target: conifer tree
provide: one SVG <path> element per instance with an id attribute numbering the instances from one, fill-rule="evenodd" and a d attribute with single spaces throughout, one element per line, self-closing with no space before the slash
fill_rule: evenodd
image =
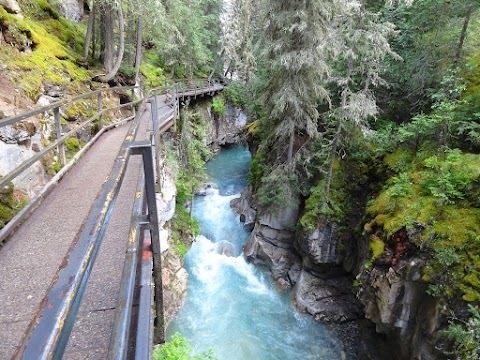
<path id="1" fill-rule="evenodd" d="M 395 32 L 393 24 L 380 21 L 379 16 L 364 9 L 359 1 L 353 0 L 346 5 L 344 15 L 337 18 L 333 24 L 332 37 L 328 41 L 332 50 L 333 59 L 336 63 L 335 70 L 332 74 L 331 81 L 338 90 L 337 101 L 330 113 L 330 118 L 334 119 L 336 130 L 330 146 L 330 159 L 326 177 L 325 196 L 328 201 L 333 171 L 333 167 L 338 149 L 342 142 L 342 133 L 352 127 L 364 129 L 368 127 L 367 119 L 376 115 L 378 111 L 373 89 L 378 86 L 387 84 L 381 77 L 385 57 L 389 55 L 399 60 L 401 58 L 391 50 L 388 40 Z"/>
<path id="2" fill-rule="evenodd" d="M 264 98 L 264 104 L 274 130 L 273 135 L 280 154 L 288 145 L 287 156 L 287 162 L 292 162 L 295 135 L 299 133 L 314 137 L 317 133 L 318 103 L 328 103 L 330 99 L 325 85 L 329 70 L 326 58 L 327 49 L 324 48 L 324 40 L 330 31 L 329 26 L 334 16 L 341 10 L 342 1 L 297 1 L 271 1 L 269 11 L 267 12 L 264 39 L 266 50 L 266 57 L 270 65 L 270 74 Z"/>

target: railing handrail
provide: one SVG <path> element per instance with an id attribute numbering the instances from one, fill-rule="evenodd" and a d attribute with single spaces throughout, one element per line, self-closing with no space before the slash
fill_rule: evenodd
<path id="1" fill-rule="evenodd" d="M 132 220 L 132 227 L 148 224 L 150 236 L 143 245 L 143 251 L 150 252 L 153 261 L 142 263 L 141 268 L 152 269 L 155 286 L 155 297 L 158 325 L 156 329 L 157 340 L 164 342 L 161 257 L 157 212 L 154 186 L 155 182 L 153 166 L 152 149 L 158 142 L 158 136 L 176 123 L 174 119 L 178 116 L 180 91 L 177 83 L 173 85 L 151 90 L 147 93 L 152 95 L 152 111 L 153 135 L 148 142 L 133 142 L 139 127 L 141 112 L 133 116 L 135 120 L 130 127 L 118 155 L 113 168 L 105 182 L 84 225 L 77 233 L 76 240 L 70 249 L 62 265 L 58 270 L 44 298 L 36 310 L 32 320 L 15 355 L 15 359 L 61 359 L 80 306 L 82 297 L 104 236 L 107 225 L 127 167 L 130 155 L 142 154 L 145 176 L 145 197 L 148 212 L 139 215 L 141 205 L 139 204 Z M 128 340 L 128 317 L 132 309 L 121 305 L 116 313 L 115 327 L 111 330 L 116 333 L 110 348 L 109 358 L 124 358 L 126 346 L 123 342 Z M 121 107 L 131 106 L 144 101 L 145 93 L 140 100 L 108 109 L 101 109 L 101 90 L 81 95 L 29 112 L 30 116 L 53 109 L 58 124 L 59 122 L 59 107 L 89 96 L 98 95 L 100 112 L 84 122 L 82 126 L 101 117 L 107 111 Z M 127 271 L 136 271 L 137 266 L 133 266 L 131 257 L 125 267 L 125 285 L 118 300 L 123 303 L 121 296 L 129 298 L 131 307 L 131 282 L 134 277 Z M 162 95 L 171 94 L 172 98 L 166 98 L 165 106 L 171 107 L 171 111 L 165 112 L 161 122 L 158 115 L 158 91 L 164 91 Z M 66 134 L 61 134 L 45 153 L 60 145 L 78 129 L 74 129 Z M 204 89 L 208 93 L 213 93 L 215 88 L 208 80 Z M 144 304 L 142 310 L 144 314 L 153 307 Z M 120 87 L 116 90 L 133 90 L 138 87 Z M 146 290 L 143 301 L 151 297 L 151 292 Z M 155 146 L 157 150 L 156 163 L 158 167 L 158 150 L 159 146 Z M 137 339 L 137 343 L 144 343 L 144 339 Z M 0 230 L 0 243 L 2 240 L 2 230 Z M 142 280 L 147 288 L 149 282 Z M 146 321 L 152 321 L 146 314 Z M 148 354 L 149 350 L 138 353 Z M 19 114 L 18 119 L 26 119 Z M 65 172 L 64 167 L 58 175 Z M 100 136 L 105 127 L 96 136 Z"/>
<path id="2" fill-rule="evenodd" d="M 120 86 L 122 87 L 105 88 L 75 96 L 64 99 L 39 108 L 33 109 L 24 113 L 16 115 L 6 118 L 0 120 L 0 127 L 11 125 L 15 123 L 29 118 L 36 115 L 61 107 L 65 105 L 72 105 L 73 102 L 90 97 L 96 95 L 114 91 L 119 91 L 140 89 L 140 86 Z"/>

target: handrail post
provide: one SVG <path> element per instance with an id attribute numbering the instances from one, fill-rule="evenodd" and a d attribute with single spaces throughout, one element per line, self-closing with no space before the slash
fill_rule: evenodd
<path id="1" fill-rule="evenodd" d="M 57 139 L 60 139 L 62 136 L 62 127 L 61 123 L 59 107 L 55 107 L 53 110 L 54 114 L 54 118 L 56 130 Z M 66 159 L 64 143 L 63 142 L 58 145 L 58 150 L 60 159 L 60 163 L 62 167 L 64 167 L 66 163 Z"/>
<path id="2" fill-rule="evenodd" d="M 98 103 L 97 109 L 97 113 L 101 112 L 102 110 L 102 92 L 99 92 L 97 98 L 97 105 Z M 99 120 L 99 130 L 101 130 L 104 126 L 103 117 L 104 116 L 100 115 Z"/>
<path id="3" fill-rule="evenodd" d="M 177 121 L 176 121 L 179 115 L 180 111 L 179 104 L 180 104 L 179 97 L 178 85 L 176 83 L 175 85 L 175 93 L 176 111 L 176 115 L 174 123 L 174 134 L 177 134 Z"/>
<path id="4" fill-rule="evenodd" d="M 154 93 L 152 109 L 152 120 L 153 124 L 152 124 L 156 132 L 156 128 L 158 127 L 158 93 L 156 89 L 154 92 Z"/>
<path id="5" fill-rule="evenodd" d="M 133 87 L 131 91 L 132 95 L 132 102 L 136 101 L 135 100 L 135 87 Z M 136 114 L 135 104 L 134 104 L 131 105 L 131 110 L 133 114 L 133 115 L 137 115 Z"/>

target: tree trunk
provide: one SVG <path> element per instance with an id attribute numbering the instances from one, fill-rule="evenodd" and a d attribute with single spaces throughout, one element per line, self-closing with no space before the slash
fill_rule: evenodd
<path id="1" fill-rule="evenodd" d="M 88 61 L 88 57 L 90 45 L 92 37 L 94 23 L 95 11 L 95 3 L 93 3 L 92 8 L 89 15 L 88 25 L 85 39 L 84 50 L 84 59 Z"/>
<path id="2" fill-rule="evenodd" d="M 108 73 L 112 70 L 113 66 L 114 47 L 113 22 L 113 12 L 111 7 L 104 5 L 102 11 L 101 21 L 102 27 L 102 59 L 106 73 Z"/>
<path id="3" fill-rule="evenodd" d="M 133 68 L 135 66 L 136 52 L 136 45 L 137 33 L 133 31 L 127 31 L 126 38 L 125 54 L 126 60 L 129 66 Z M 130 20 L 128 23 L 129 28 L 133 28 L 133 26 L 130 26 Z M 133 24 L 133 19 L 132 22 Z"/>
<path id="4" fill-rule="evenodd" d="M 92 58 L 95 59 L 97 42 L 97 35 L 98 31 L 96 29 L 96 10 L 94 11 L 94 8 L 96 8 L 95 2 L 93 2 L 92 6 L 92 10 L 95 13 L 93 17 L 92 26 Z"/>
<path id="5" fill-rule="evenodd" d="M 293 157 L 293 151 L 295 135 L 295 131 L 293 130 L 291 134 L 290 133 L 289 142 L 287 158 L 287 162 L 290 163 Z"/>
<path id="6" fill-rule="evenodd" d="M 342 124 L 342 118 L 340 117 L 336 133 L 333 142 L 330 157 L 329 169 L 328 170 L 325 188 L 325 197 L 328 202 L 331 183 L 332 178 L 333 176 L 333 168 L 337 150 L 339 143 L 341 134 Z"/>
<path id="7" fill-rule="evenodd" d="M 135 69 L 135 85 L 138 81 L 138 79 L 140 66 L 142 55 L 142 37 L 143 29 L 142 16 L 139 16 L 138 21 L 137 39 L 136 48 Z"/>
<path id="8" fill-rule="evenodd" d="M 113 79 L 117 73 L 119 69 L 122 62 L 125 48 L 124 33 L 124 21 L 122 8 L 121 3 L 117 2 L 116 3 L 118 9 L 119 23 L 119 37 L 120 35 L 119 44 L 119 49 L 116 61 L 114 65 L 109 69 L 107 69 L 107 62 L 105 62 L 105 67 L 107 74 L 103 76 L 98 76 L 98 80 L 102 82 L 107 82 Z M 112 43 L 112 48 L 111 52 L 112 58 L 111 60 L 113 64 L 113 40 Z M 113 28 L 111 26 L 110 30 L 113 38 Z"/>
<path id="9" fill-rule="evenodd" d="M 474 7 L 473 3 L 468 6 L 467 11 L 465 18 L 463 27 L 461 33 L 459 42 L 457 48 L 454 60 L 453 68 L 455 69 L 459 66 L 461 58 L 461 53 L 469 24 Z"/>

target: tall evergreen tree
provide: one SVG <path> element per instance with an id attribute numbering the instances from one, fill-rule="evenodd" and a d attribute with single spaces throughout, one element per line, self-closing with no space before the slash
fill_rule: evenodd
<path id="1" fill-rule="evenodd" d="M 264 104 L 273 128 L 273 136 L 278 147 L 279 154 L 287 148 L 287 162 L 291 162 L 293 157 L 294 143 L 296 134 L 304 134 L 310 136 L 315 136 L 317 132 L 318 104 L 329 102 L 330 98 L 325 85 L 329 69 L 326 59 L 326 51 L 324 41 L 330 31 L 329 25 L 333 18 L 341 9 L 342 1 L 311 1 L 297 0 L 295 1 L 272 1 L 270 9 L 267 13 L 265 29 L 265 35 L 266 57 L 270 64 L 270 75 L 264 96 Z"/>
<path id="2" fill-rule="evenodd" d="M 342 17 L 337 17 L 333 25 L 332 38 L 330 39 L 333 56 L 333 60 L 336 64 L 331 79 L 335 88 L 338 89 L 337 100 L 332 109 L 330 118 L 334 119 L 336 130 L 330 146 L 330 159 L 326 178 L 325 197 L 328 202 L 333 171 L 333 167 L 337 152 L 342 143 L 342 134 L 353 127 L 366 129 L 368 125 L 367 119 L 377 114 L 378 110 L 373 89 L 378 86 L 387 84 L 380 76 L 385 65 L 385 59 L 387 55 L 399 60 L 399 56 L 391 50 L 388 40 L 395 32 L 393 24 L 380 21 L 379 14 L 372 13 L 366 10 L 357 0 L 349 2 Z"/>

